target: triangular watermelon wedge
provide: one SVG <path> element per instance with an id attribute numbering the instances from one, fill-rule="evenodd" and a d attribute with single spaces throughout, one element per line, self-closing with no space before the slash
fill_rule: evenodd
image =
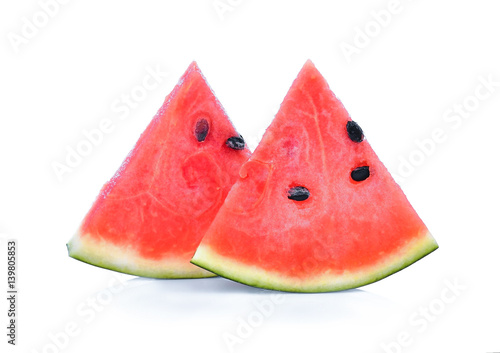
<path id="1" fill-rule="evenodd" d="M 210 225 L 231 187 L 238 177 L 238 170 L 251 154 L 242 138 L 236 131 L 205 80 L 197 65 L 193 62 L 173 90 L 112 179 L 105 184 L 95 202 L 84 219 L 78 231 L 68 244 L 69 255 L 79 260 L 98 266 L 139 276 L 162 278 L 189 278 L 215 276 L 209 272 L 191 264 L 190 260 L 203 235 Z"/>
<path id="2" fill-rule="evenodd" d="M 240 171 L 240 178 L 233 187 L 214 221 L 205 235 L 192 260 L 197 265 L 224 277 L 253 286 L 278 290 L 302 292 L 318 292 L 342 290 L 361 286 L 381 279 L 411 264 L 437 248 L 437 244 L 392 177 L 364 138 L 361 128 L 351 120 L 346 110 L 329 88 L 328 84 L 309 60 L 297 77 L 282 104 L 278 113 L 255 151 Z"/>

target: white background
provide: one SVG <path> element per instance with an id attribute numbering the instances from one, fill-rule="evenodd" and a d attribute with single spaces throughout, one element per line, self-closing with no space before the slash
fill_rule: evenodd
<path id="1" fill-rule="evenodd" d="M 497 136 L 500 125 L 500 4 L 494 1 L 401 1 L 394 7 L 390 1 L 220 1 L 231 9 L 219 16 L 212 1 L 74 1 L 51 8 L 51 16 L 43 15 L 39 1 L 3 1 L 0 7 L 0 119 L 0 178 L 1 288 L 5 288 L 6 238 L 17 238 L 19 245 L 18 347 L 9 347 L 2 328 L 0 352 L 196 352 L 230 352 L 226 338 L 241 339 L 231 347 L 237 352 L 500 352 L 498 231 L 500 162 Z M 251 288 L 221 279 L 189 280 L 161 280 L 139 279 L 90 266 L 67 257 L 65 246 L 105 181 L 111 177 L 190 62 L 196 60 L 234 123 L 253 148 L 269 123 L 299 70 L 310 57 L 356 121 L 360 123 L 371 145 L 393 174 L 397 175 L 406 194 L 437 240 L 441 248 L 412 266 L 379 282 L 357 290 L 324 294 L 280 294 Z M 102 119 L 112 119 L 113 131 L 104 135 L 103 141 L 59 180 L 53 169 L 53 162 L 65 163 L 68 148 L 74 148 L 85 139 L 83 131 L 98 128 Z M 170 74 L 123 118 L 111 106 L 123 106 L 121 96 L 138 90 L 150 67 Z M 7 326 L 6 300 L 0 300 L 0 327 Z M 341 47 L 354 46 L 356 53 L 346 56 Z M 465 105 L 463 119 L 450 111 Z M 497 84 L 488 90 L 480 80 L 489 80 Z M 425 154 L 419 149 L 417 141 L 427 141 Z M 428 140 L 441 131 L 441 138 L 431 144 Z M 256 326 L 242 333 L 244 322 Z M 69 326 L 73 336 L 61 333 Z M 455 292 L 446 289 L 455 281 Z M 425 319 L 421 310 L 430 311 Z"/>

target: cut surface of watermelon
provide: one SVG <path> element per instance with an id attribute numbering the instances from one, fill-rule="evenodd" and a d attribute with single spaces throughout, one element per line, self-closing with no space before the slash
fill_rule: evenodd
<path id="1" fill-rule="evenodd" d="M 253 286 L 286 291 L 307 292 L 335 291 L 358 287 L 381 279 L 411 264 L 437 248 L 437 244 L 401 190 L 365 139 L 361 128 L 353 121 L 312 62 L 308 61 L 297 77 L 284 100 L 279 111 L 253 154 L 240 170 L 240 177 L 231 190 L 218 214 L 202 240 L 192 260 L 197 265 L 224 277 Z"/>
<path id="2" fill-rule="evenodd" d="M 69 256 L 94 265 L 139 276 L 162 278 L 187 278 L 215 276 L 209 272 L 191 264 L 190 260 L 203 235 L 214 218 L 232 185 L 237 179 L 240 166 L 248 159 L 250 152 L 228 118 L 222 107 L 206 82 L 197 65 L 193 62 L 173 90 L 112 179 L 105 184 L 77 232 L 68 244 Z M 228 143 L 228 138 L 241 140 L 237 148 Z"/>

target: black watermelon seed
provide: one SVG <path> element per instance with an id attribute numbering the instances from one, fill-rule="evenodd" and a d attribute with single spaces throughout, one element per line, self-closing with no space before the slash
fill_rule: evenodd
<path id="1" fill-rule="evenodd" d="M 309 190 L 306 188 L 302 186 L 297 186 L 288 190 L 288 199 L 290 199 L 296 201 L 303 201 L 309 198 L 310 194 Z"/>
<path id="2" fill-rule="evenodd" d="M 209 124 L 207 120 L 205 119 L 201 119 L 196 123 L 195 130 L 195 136 L 198 142 L 203 142 L 208 134 L 209 130 Z"/>
<path id="3" fill-rule="evenodd" d="M 353 141 L 358 143 L 363 141 L 364 140 L 364 136 L 363 132 L 361 128 L 356 122 L 352 121 L 348 121 L 346 125 L 347 132 L 350 139 Z"/>
<path id="4" fill-rule="evenodd" d="M 237 150 L 243 150 L 245 147 L 245 142 L 242 136 L 241 135 L 239 136 L 231 137 L 227 139 L 226 144 L 228 147 Z"/>
<path id="5" fill-rule="evenodd" d="M 370 175 L 369 167 L 367 166 L 363 166 L 355 169 L 351 172 L 351 178 L 355 181 L 362 181 L 368 178 Z"/>

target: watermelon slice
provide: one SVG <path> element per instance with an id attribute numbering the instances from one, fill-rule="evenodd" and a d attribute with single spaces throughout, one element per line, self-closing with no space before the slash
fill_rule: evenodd
<path id="1" fill-rule="evenodd" d="M 411 264 L 437 248 L 437 244 L 394 180 L 367 142 L 359 125 L 352 121 L 344 107 L 331 91 L 327 83 L 309 60 L 298 75 L 274 119 L 256 150 L 240 170 L 240 178 L 233 187 L 191 261 L 197 265 L 224 277 L 253 286 L 284 291 L 309 292 L 335 291 L 358 287 L 381 279 Z"/>
<path id="2" fill-rule="evenodd" d="M 238 177 L 239 168 L 251 155 L 242 138 L 236 131 L 202 75 L 197 65 L 193 62 L 173 90 L 112 179 L 105 184 L 95 202 L 84 219 L 78 231 L 68 244 L 69 256 L 94 265 L 139 276 L 162 278 L 187 278 L 215 276 L 209 272 L 191 264 L 190 260 L 203 235 L 210 225 L 231 187 Z"/>

